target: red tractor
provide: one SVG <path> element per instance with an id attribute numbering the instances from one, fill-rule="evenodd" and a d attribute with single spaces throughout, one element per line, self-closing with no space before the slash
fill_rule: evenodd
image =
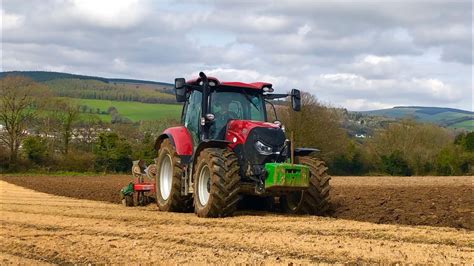
<path id="1" fill-rule="evenodd" d="M 175 90 L 177 102 L 184 103 L 181 119 L 182 126 L 168 128 L 157 138 L 155 147 L 158 152 L 156 163 L 156 201 L 160 211 L 184 212 L 192 210 L 200 217 L 223 217 L 232 215 L 240 199 L 247 196 L 258 197 L 274 202 L 278 201 L 282 210 L 289 213 L 324 214 L 328 208 L 329 200 L 329 180 L 324 163 L 310 155 L 318 150 L 310 148 L 295 148 L 286 136 L 284 128 L 279 121 L 268 122 L 266 103 L 276 113 L 273 105 L 269 100 L 291 96 L 292 110 L 299 111 L 301 107 L 300 90 L 293 89 L 291 94 L 273 94 L 272 84 L 261 82 L 252 83 L 232 82 L 222 82 L 201 72 L 198 78 L 187 81 L 183 78 L 175 78 Z"/>

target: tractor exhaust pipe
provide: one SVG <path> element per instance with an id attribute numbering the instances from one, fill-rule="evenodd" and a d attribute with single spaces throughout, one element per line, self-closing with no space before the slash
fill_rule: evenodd
<path id="1" fill-rule="evenodd" d="M 201 111 L 200 126 L 201 124 L 201 140 L 205 140 L 209 138 L 208 134 L 208 130 L 205 130 L 206 124 L 206 120 L 205 115 L 208 114 L 208 106 L 209 84 L 208 79 L 204 72 L 200 72 L 199 75 L 201 79 L 202 83 L 202 88 L 203 88 L 202 92 L 202 96 Z"/>
<path id="2" fill-rule="evenodd" d="M 204 72 L 200 72 L 199 75 L 202 81 L 203 81 L 203 85 L 208 85 L 208 79 Z"/>

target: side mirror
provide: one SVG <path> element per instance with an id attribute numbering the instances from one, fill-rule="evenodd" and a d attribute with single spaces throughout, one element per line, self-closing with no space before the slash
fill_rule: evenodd
<path id="1" fill-rule="evenodd" d="M 175 81 L 175 90 L 176 98 L 177 102 L 185 102 L 186 100 L 186 82 L 184 78 L 176 78 Z"/>
<path id="2" fill-rule="evenodd" d="M 293 110 L 296 111 L 300 111 L 301 109 L 301 93 L 300 91 L 296 89 L 292 89 L 291 94 L 291 105 Z"/>

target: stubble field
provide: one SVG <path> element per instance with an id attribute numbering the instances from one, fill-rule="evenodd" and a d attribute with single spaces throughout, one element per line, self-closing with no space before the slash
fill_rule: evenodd
<path id="1" fill-rule="evenodd" d="M 190 213 L 159 213 L 154 205 L 143 207 L 125 208 L 119 204 L 118 190 L 131 180 L 127 176 L 75 177 L 29 176 L 1 176 L 0 186 L 1 226 L 0 262 L 92 263 L 159 262 L 182 263 L 262 263 L 366 262 L 474 263 L 473 226 L 473 177 L 332 177 L 332 211 L 328 217 L 302 216 L 290 216 L 275 212 L 239 210 L 234 217 L 219 219 L 201 219 Z"/>

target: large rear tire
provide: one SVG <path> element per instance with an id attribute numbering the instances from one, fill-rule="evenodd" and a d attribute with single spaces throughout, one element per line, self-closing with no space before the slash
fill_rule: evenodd
<path id="1" fill-rule="evenodd" d="M 240 181 L 238 160 L 235 154 L 225 149 L 213 148 L 202 150 L 197 159 L 194 169 L 194 205 L 195 213 L 200 217 L 222 217 L 231 216 L 234 212 L 237 206 L 239 199 Z"/>
<path id="2" fill-rule="evenodd" d="M 165 139 L 161 144 L 158 155 L 156 175 L 156 200 L 159 210 L 171 212 L 186 212 L 192 210 L 192 196 L 181 196 L 182 178 L 184 171 L 183 167 L 178 163 L 180 160 L 173 146 L 169 140 Z"/>
<path id="3" fill-rule="evenodd" d="M 313 158 L 305 156 L 300 157 L 296 157 L 296 163 L 308 166 L 310 171 L 310 177 L 308 189 L 302 192 L 293 192 L 291 194 L 280 197 L 280 206 L 284 212 L 298 214 L 306 214 L 325 215 L 328 211 L 330 204 L 330 186 L 329 182 L 331 178 L 327 173 L 327 168 L 323 161 Z"/>

